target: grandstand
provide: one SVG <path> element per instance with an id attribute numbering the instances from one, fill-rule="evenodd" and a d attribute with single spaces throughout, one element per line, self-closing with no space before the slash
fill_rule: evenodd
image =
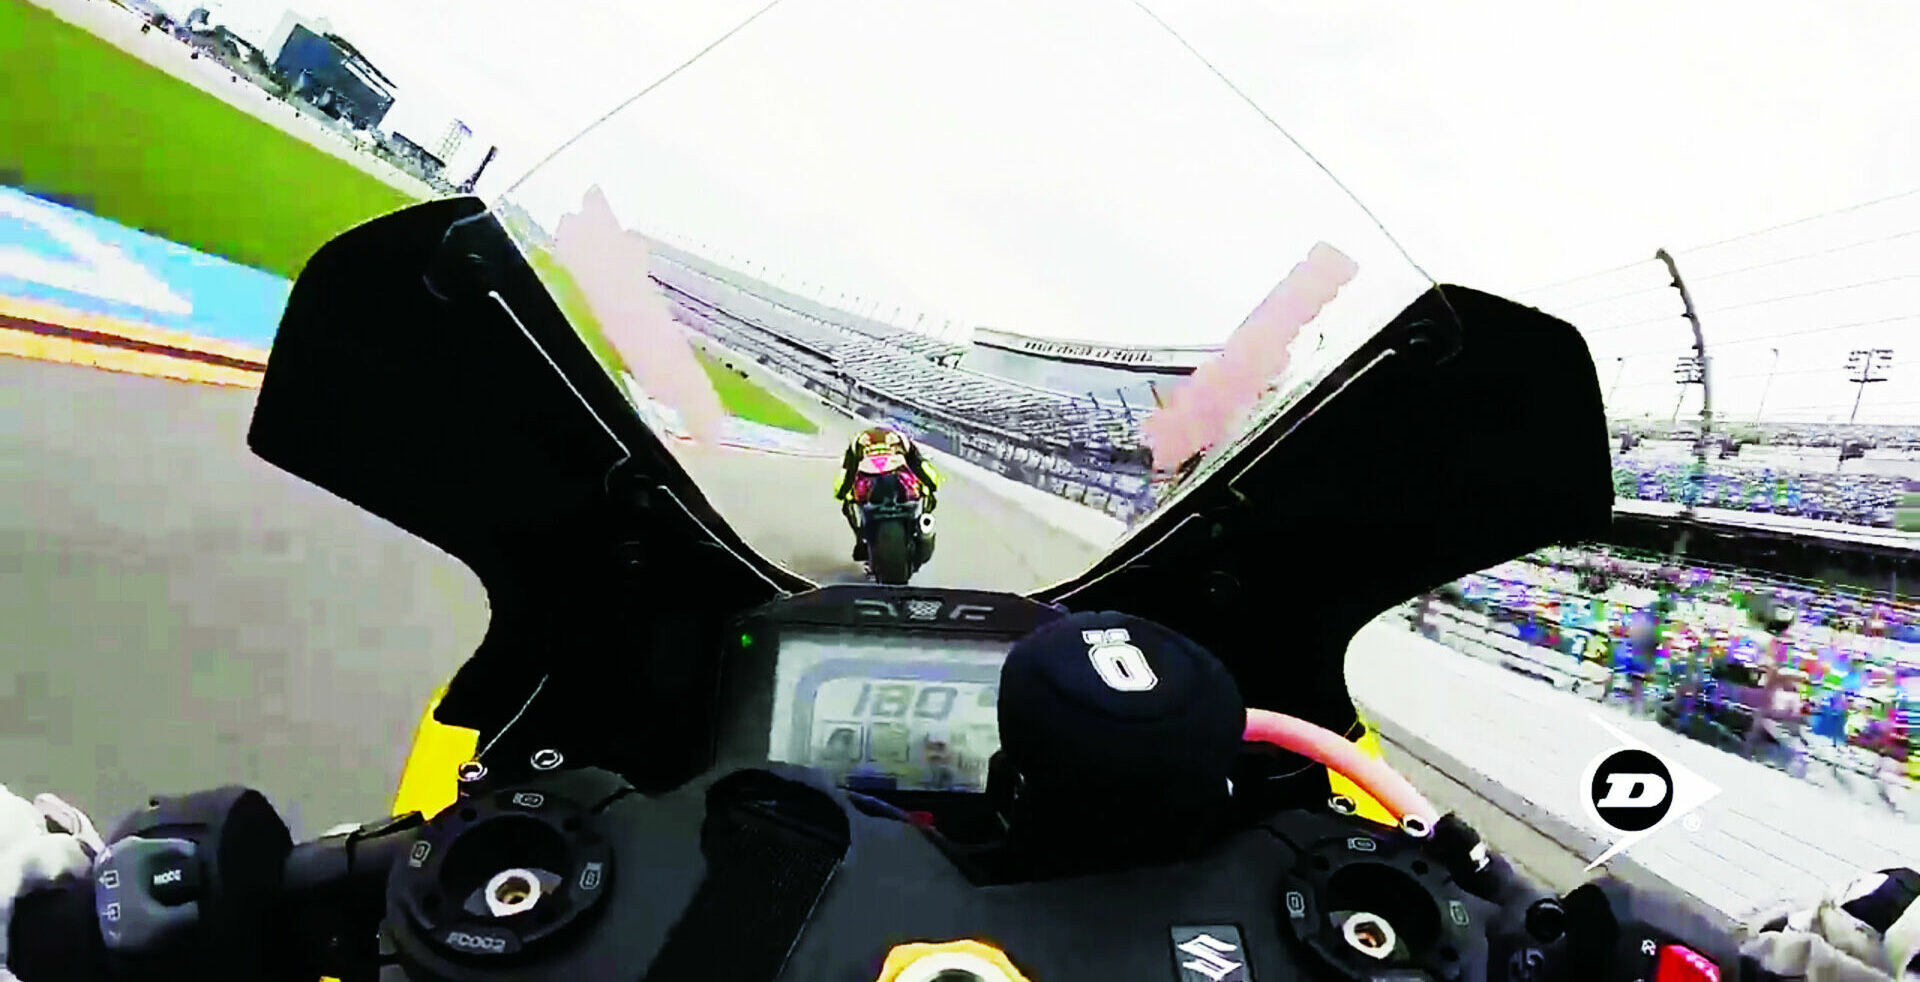
<path id="1" fill-rule="evenodd" d="M 1801 706 L 1790 718 L 1772 717 L 1823 736 L 1844 749 L 1840 758 L 1862 774 L 1896 776 L 1904 768 L 1907 788 L 1920 787 L 1920 770 L 1910 763 L 1920 717 L 1920 607 L 1909 597 L 1770 576 L 1749 570 L 1628 551 L 1553 547 L 1471 574 L 1429 595 L 1425 611 L 1519 641 L 1533 650 L 1495 645 L 1508 668 L 1605 700 L 1636 673 L 1663 695 L 1680 694 L 1717 706 L 1712 715 L 1741 721 L 1731 732 L 1689 727 L 1687 735 L 1714 740 L 1733 752 L 1744 752 L 1741 737 L 1753 718 L 1754 672 L 1765 663 L 1769 639 L 1758 615 L 1763 606 L 1791 612 L 1780 653 Z M 1628 639 L 1635 620 L 1658 622 L 1660 644 L 1636 656 Z"/>
<path id="2" fill-rule="evenodd" d="M 1160 405 L 1167 386 L 1178 384 L 1221 350 L 1218 346 L 1163 346 L 1107 345 L 1032 336 L 981 327 L 974 330 L 964 365 L 984 374 L 1059 392 L 1112 400 L 1124 406 L 1143 409 Z"/>
<path id="3" fill-rule="evenodd" d="M 1791 516 L 1814 520 L 1892 529 L 1906 489 L 1906 479 L 1876 475 L 1827 473 L 1747 465 L 1734 461 L 1716 461 L 1703 472 L 1696 491 L 1691 476 L 1696 466 L 1690 462 L 1650 459 L 1632 452 L 1615 456 L 1614 479 L 1617 496 L 1645 501 L 1673 501 L 1705 507 Z"/>
<path id="4" fill-rule="evenodd" d="M 826 306 L 668 246 L 652 243 L 653 276 L 678 320 L 734 349 L 750 354 L 846 411 L 899 426 L 933 446 L 989 465 L 999 472 L 1128 518 L 1150 509 L 1156 499 L 1140 426 L 1152 403 L 1150 382 L 1180 379 L 1214 352 L 1208 348 L 1144 349 L 1093 346 L 980 329 L 967 346 Z M 1905 457 L 1920 441 L 1913 427 L 1800 424 L 1743 426 L 1785 459 L 1741 460 L 1734 452 L 1709 463 L 1697 488 L 1689 477 L 1697 464 L 1668 447 L 1630 443 L 1615 454 L 1615 491 L 1622 499 L 1685 504 L 1810 522 L 1892 529 L 1912 480 L 1896 474 L 1827 472 L 1786 449 L 1862 446 Z M 1619 424 L 1620 429 L 1643 437 L 1688 438 L 1682 429 Z M 1104 386 L 1113 397 L 1101 398 L 1091 391 Z"/>
<path id="5" fill-rule="evenodd" d="M 741 309 L 727 307 L 727 311 L 756 321 L 756 315 L 772 317 L 774 328 L 793 328 L 792 318 L 828 331 L 828 335 L 814 334 L 816 338 L 839 337 L 842 331 L 894 345 L 931 360 L 947 363 L 956 362 L 965 352 L 965 347 L 844 310 L 839 310 L 773 285 L 753 280 L 698 256 L 661 243 L 649 241 L 649 251 L 664 267 L 650 271 L 657 282 L 699 295 L 702 291 L 713 294 L 705 299 L 709 302 L 740 301 L 747 305 Z"/>
<path id="6" fill-rule="evenodd" d="M 709 263 L 665 247 L 654 248 L 654 277 L 681 321 L 730 345 L 766 357 L 810 388 L 854 395 L 856 390 L 884 397 L 897 409 L 910 409 L 923 418 L 906 421 L 921 424 L 940 421 L 983 430 L 1085 463 L 1107 466 L 1145 463 L 1139 436 L 1140 411 L 1122 402 L 1067 394 L 958 367 L 966 347 L 825 307 L 763 284 L 742 285 L 739 279 Z"/>
<path id="7" fill-rule="evenodd" d="M 1920 453 L 1920 426 L 1884 424 L 1752 421 L 1724 424 L 1725 428 L 1744 443 L 1815 448 L 1840 448 L 1852 444 L 1863 448 Z M 1693 440 L 1700 435 L 1697 424 L 1689 420 L 1668 424 L 1629 419 L 1611 421 L 1610 426 L 1617 434 L 1630 433 L 1639 439 Z M 1722 427 L 1716 425 L 1716 434 Z"/>

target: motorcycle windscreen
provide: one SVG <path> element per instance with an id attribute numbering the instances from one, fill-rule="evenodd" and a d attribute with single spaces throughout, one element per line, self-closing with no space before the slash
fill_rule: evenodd
<path id="1" fill-rule="evenodd" d="M 1204 223 L 1145 219 L 1124 201 L 1080 202 L 1027 156 L 996 157 L 1004 166 L 953 176 L 940 194 L 984 202 L 1013 196 L 1060 223 L 903 230 L 853 199 L 790 201 L 740 179 L 751 167 L 688 168 L 689 158 L 724 145 L 736 160 L 788 159 L 792 132 L 744 113 L 723 126 L 696 113 L 698 87 L 731 85 L 716 66 L 614 112 L 510 189 L 494 207 L 617 384 L 747 542 L 769 560 L 819 583 L 867 581 L 874 573 L 848 555 L 853 534 L 837 509 L 788 490 L 836 486 L 853 435 L 875 425 L 905 433 L 936 468 L 944 546 L 910 583 L 1033 593 L 1077 609 L 1126 609 L 1203 640 L 1236 670 L 1250 702 L 1344 727 L 1353 720 L 1340 665 L 1347 642 L 1364 622 L 1418 590 L 1549 541 L 1604 528 L 1610 489 L 1597 382 L 1585 347 L 1566 324 L 1470 290 L 1443 290 L 1301 145 L 1267 131 L 1249 138 L 1223 121 L 1241 108 L 1148 24 L 1139 49 L 1167 55 L 1164 72 L 1090 63 L 1054 80 L 1024 77 L 1016 97 L 980 87 L 963 107 L 929 97 L 916 114 L 950 112 L 971 141 L 1016 146 L 1069 120 L 1092 121 L 1083 144 L 1055 148 L 1091 187 L 1125 160 L 1137 179 L 1126 194 L 1178 212 L 1195 180 L 1234 188 L 1233 235 L 1207 236 Z M 839 261 L 881 233 L 951 257 L 963 243 L 1023 257 L 1024 266 L 971 282 L 956 303 L 1043 280 L 1050 302 L 1018 319 L 1034 332 L 932 329 L 945 318 L 855 296 L 890 274 L 842 260 L 832 282 L 818 273 L 768 274 L 769 266 Z M 1328 111 L 1313 72 L 1320 15 L 1294 11 L 1262 71 L 1275 118 L 1318 118 Z M 990 15 L 1015 28 L 976 38 L 969 59 L 986 65 L 1084 45 L 1084 24 L 1005 2 Z M 768 61 L 751 85 L 858 101 L 882 84 L 903 95 L 930 77 L 824 76 Z M 940 64 L 954 38 L 902 13 L 879 13 L 904 64 Z M 1093 263 L 1057 262 L 1099 237 L 1145 244 L 1120 274 L 1086 275 Z M 870 164 L 855 133 L 842 145 L 822 133 L 812 144 L 841 171 Z M 1130 109 L 1174 90 L 1211 129 Z M 690 244 L 675 229 L 718 243 L 774 243 L 775 255 Z M 986 7 L 933 4 L 924 17 L 987 18 Z M 1159 304 L 1170 316 L 1122 326 L 1131 309 Z M 744 200 L 770 209 L 745 221 L 724 203 Z M 1170 284 L 1195 276 L 1209 288 L 1186 295 Z M 1164 158 L 1138 151 L 1147 142 L 1184 149 Z"/>
<path id="2" fill-rule="evenodd" d="M 1128 9 L 986 1 L 865 10 L 808 9 L 807 57 L 747 58 L 749 47 L 779 48 L 794 28 L 757 24 L 693 69 L 609 114 L 503 193 L 493 207 L 612 378 L 739 534 L 767 559 L 817 583 L 870 582 L 836 502 L 789 490 L 836 487 L 853 435 L 876 425 L 905 434 L 934 466 L 945 544 L 912 585 L 1031 592 L 1082 574 L 1172 497 L 1179 475 L 1232 450 L 1265 411 L 1355 350 L 1434 284 L 1312 156 L 1270 129 L 1149 20 Z M 1325 114 L 1312 69 L 1324 17 L 1300 12 L 1261 67 L 1277 117 Z M 1128 56 L 1082 62 L 1045 53 L 1086 49 L 1089 18 L 1128 37 Z M 886 138 L 861 106 L 882 114 L 907 104 L 925 140 Z M 1021 64 L 1020 84 L 963 84 L 982 64 Z M 799 91 L 807 100 L 775 111 L 757 100 Z M 874 34 L 884 34 L 887 57 L 873 58 Z"/>
<path id="3" fill-rule="evenodd" d="M 844 286 L 777 286 L 750 257 L 666 245 L 654 229 L 715 225 L 711 238 L 754 238 L 761 217 L 731 218 L 719 202 L 765 200 L 767 189 L 728 185 L 721 170 L 681 168 L 690 142 L 752 139 L 756 126 L 669 125 L 692 74 L 604 119 L 495 201 L 490 216 L 446 230 L 471 201 L 427 205 L 342 237 L 303 276 L 274 354 L 254 438 L 263 455 L 423 535 L 473 565 L 501 609 L 546 609 L 607 623 L 670 607 L 746 606 L 778 586 L 867 580 L 835 490 L 853 434 L 877 424 L 907 434 L 936 469 L 944 546 L 911 583 L 1001 590 L 1148 616 L 1205 642 L 1235 669 L 1250 702 L 1341 726 L 1351 718 L 1339 665 L 1346 642 L 1364 621 L 1421 588 L 1604 522 L 1609 488 L 1597 382 L 1585 347 L 1565 324 L 1470 290 L 1440 289 L 1318 163 L 1285 138 L 1226 142 L 1195 131 L 1190 155 L 1127 157 L 1167 168 L 1134 190 L 1170 198 L 1200 177 L 1178 172 L 1173 159 L 1205 161 L 1205 180 L 1236 188 L 1237 246 L 1202 234 L 1169 243 L 1157 230 L 1098 226 L 1116 207 L 1058 207 L 1064 189 L 1007 167 L 951 191 L 983 198 L 1016 193 L 1072 229 L 1022 228 L 1064 250 L 1103 234 L 1150 242 L 1135 268 L 1208 272 L 1188 312 L 1136 326 L 1136 336 L 1106 336 L 1113 317 L 1057 325 L 1037 311 L 1034 332 L 924 330 L 911 312 L 839 299 L 871 274 L 843 263 Z M 1173 60 L 1158 74 L 1119 65 L 959 114 L 995 122 L 976 138 L 1018 146 L 1023 130 L 1097 112 L 1126 115 L 1129 97 L 1193 81 Z M 1066 277 L 1042 260 L 1022 272 L 1050 284 L 1047 309 L 1119 312 L 1157 301 L 1173 275 Z M 1081 43 L 1080 25 L 1007 3 L 1000 15 L 1022 29 L 980 37 L 975 65 Z M 1314 22 L 1272 59 L 1275 92 L 1313 93 Z M 469 678 L 491 673 L 530 688 L 542 659 L 475 660 L 442 706 L 465 712 Z M 852 249 L 869 214 L 854 207 L 787 243 L 791 255 L 824 253 L 814 234 Z M 948 57 L 951 33 L 903 26 L 888 41 L 910 63 Z M 606 571 L 654 578 L 664 602 L 637 605 L 608 591 Z M 1065 151 L 1083 174 L 1111 166 L 1120 149 L 1089 144 Z M 880 85 L 910 87 L 920 76 L 843 79 L 849 100 Z M 1230 98 L 1209 82 L 1179 89 L 1197 110 Z M 636 541 L 644 574 L 592 551 Z M 1182 145 L 1180 115 L 1153 120 L 1160 145 Z M 791 88 L 830 81 L 808 68 L 806 78 L 758 77 L 756 85 Z M 982 251 L 1028 246 L 971 230 Z M 980 16 L 974 5 L 949 6 L 955 29 Z M 861 149 L 820 143 L 844 169 Z M 1006 281 L 982 276 L 966 292 L 993 293 Z M 753 160 L 790 157 L 774 138 Z M 439 295 L 418 282 L 432 259 Z M 1311 106 L 1269 105 L 1283 117 Z M 1092 106 L 1089 85 L 1113 105 Z"/>

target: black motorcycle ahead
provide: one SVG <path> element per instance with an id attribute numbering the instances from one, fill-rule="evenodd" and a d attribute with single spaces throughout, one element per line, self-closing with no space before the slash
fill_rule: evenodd
<path id="1" fill-rule="evenodd" d="M 936 536 L 929 498 L 902 463 L 891 467 L 885 459 L 869 468 L 869 459 L 862 462 L 855 495 L 860 521 L 860 533 L 867 546 L 867 571 L 876 582 L 886 585 L 904 585 L 933 555 Z"/>

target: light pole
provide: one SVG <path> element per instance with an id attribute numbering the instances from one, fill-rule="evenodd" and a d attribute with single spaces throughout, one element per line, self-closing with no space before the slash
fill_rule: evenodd
<path id="1" fill-rule="evenodd" d="M 1616 375 L 1610 387 L 1606 401 L 1606 406 L 1610 408 L 1613 404 L 1614 400 L 1614 395 L 1617 389 L 1624 371 L 1624 356 L 1616 356 Z"/>
<path id="2" fill-rule="evenodd" d="M 1682 359 L 1683 368 L 1676 368 L 1682 374 L 1681 397 L 1683 401 L 1686 384 L 1699 384 L 1702 389 L 1702 402 L 1699 427 L 1694 444 L 1694 467 L 1691 473 L 1683 513 L 1691 520 L 1701 491 L 1707 466 L 1706 447 L 1712 424 L 1712 390 L 1708 374 L 1708 359 L 1702 326 L 1690 293 L 1671 254 L 1663 248 L 1656 251 L 1655 257 L 1665 265 L 1671 277 L 1671 284 L 1682 300 L 1684 315 L 1691 329 L 1694 353 L 1691 359 Z M 1686 555 L 1690 539 L 1689 526 L 1684 525 L 1673 547 L 1674 556 Z M 1674 415 L 1676 421 L 1680 403 L 1677 399 Z"/>
<path id="3" fill-rule="evenodd" d="M 1849 423 L 1855 422 L 1866 384 L 1888 380 L 1886 375 L 1877 372 L 1890 366 L 1893 353 L 1891 349 L 1858 349 L 1851 352 L 1847 364 L 1848 378 L 1859 386 Z"/>
<path id="4" fill-rule="evenodd" d="M 1760 421 L 1778 363 L 1780 352 L 1778 348 L 1771 348 L 1773 359 L 1759 402 L 1759 406 L 1756 410 L 1755 421 L 1757 425 Z"/>

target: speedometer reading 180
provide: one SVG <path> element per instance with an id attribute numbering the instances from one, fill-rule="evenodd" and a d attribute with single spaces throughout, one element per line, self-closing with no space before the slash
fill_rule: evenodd
<path id="1" fill-rule="evenodd" d="M 902 788 L 978 791 L 984 789 L 987 760 L 998 747 L 997 686 L 985 683 L 915 681 L 841 677 L 821 684 L 813 704 L 812 758 L 815 765 L 841 776 L 893 778 Z"/>

